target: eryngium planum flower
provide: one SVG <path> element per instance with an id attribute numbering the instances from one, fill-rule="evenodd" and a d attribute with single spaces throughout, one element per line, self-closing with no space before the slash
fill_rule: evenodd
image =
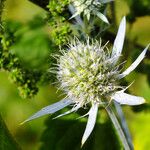
<path id="1" fill-rule="evenodd" d="M 109 23 L 107 19 L 104 14 L 101 13 L 100 10 L 103 5 L 112 1 L 114 0 L 71 0 L 71 3 L 72 1 L 74 8 L 75 6 L 76 11 L 71 18 L 75 18 L 74 17 L 81 14 L 82 12 L 83 14 L 83 15 L 87 17 L 87 20 L 89 20 L 91 15 L 95 15 L 101 19 L 103 21 L 107 23 Z"/>
<path id="2" fill-rule="evenodd" d="M 119 69 L 122 64 L 116 64 L 119 58 L 123 47 L 124 39 L 125 36 L 126 20 L 124 16 L 121 22 L 111 53 L 106 44 L 102 47 L 101 41 L 99 42 L 95 40 L 90 41 L 88 37 L 86 43 L 81 43 L 76 37 L 68 46 L 68 51 L 62 50 L 62 55 L 57 58 L 59 58 L 59 62 L 55 70 L 60 84 L 60 88 L 64 90 L 66 97 L 62 100 L 49 106 L 45 107 L 26 120 L 25 122 L 39 117 L 48 114 L 52 114 L 69 105 L 73 105 L 72 109 L 56 117 L 56 118 L 76 111 L 80 108 L 84 108 L 84 106 L 89 106 L 91 107 L 88 113 L 83 116 L 88 115 L 88 120 L 87 124 L 82 140 L 82 145 L 83 145 L 91 133 L 94 127 L 96 120 L 99 105 L 107 107 L 110 103 L 113 100 L 120 104 L 133 105 L 137 105 L 141 104 L 145 102 L 144 98 L 132 95 L 125 93 L 127 87 L 119 85 L 119 81 L 124 77 L 134 70 L 143 59 L 144 58 L 149 45 L 145 48 L 132 65 L 123 72 Z"/>

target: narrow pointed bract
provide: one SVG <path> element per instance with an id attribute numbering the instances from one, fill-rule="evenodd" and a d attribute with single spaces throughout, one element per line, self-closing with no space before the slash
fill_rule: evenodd
<path id="1" fill-rule="evenodd" d="M 118 59 L 121 54 L 123 47 L 125 37 L 126 25 L 126 19 L 124 16 L 123 19 L 121 21 L 118 31 L 117 35 L 115 39 L 112 51 L 112 53 L 111 57 L 115 57 L 116 58 L 114 62 L 113 62 L 115 65 Z"/>
<path id="2" fill-rule="evenodd" d="M 81 146 L 83 146 L 83 145 L 86 141 L 90 135 L 94 128 L 96 121 L 97 114 L 98 110 L 98 104 L 96 104 L 98 103 L 94 104 L 91 108 L 89 112 L 89 116 L 88 120 L 84 134 L 82 138 Z"/>
<path id="3" fill-rule="evenodd" d="M 108 3 L 113 1 L 115 0 L 100 0 L 100 3 L 104 3 L 102 4 Z"/>
<path id="4" fill-rule="evenodd" d="M 100 12 L 96 11 L 95 10 L 95 14 L 103 21 L 108 24 L 109 24 L 109 22 L 106 16 Z"/>
<path id="5" fill-rule="evenodd" d="M 81 106 L 80 105 L 76 105 L 78 106 L 74 107 L 70 110 L 66 112 L 55 117 L 52 119 L 57 119 L 58 118 L 69 114 L 78 110 Z"/>
<path id="6" fill-rule="evenodd" d="M 60 101 L 51 105 L 47 106 L 43 108 L 39 111 L 30 117 L 22 123 L 22 124 L 29 121 L 40 117 L 48 114 L 52 114 L 58 111 L 71 104 L 72 102 L 72 101 L 68 99 L 64 99 Z"/>
<path id="7" fill-rule="evenodd" d="M 144 58 L 146 53 L 149 46 L 149 44 L 138 57 L 130 66 L 130 67 L 127 68 L 124 72 L 119 75 L 119 77 L 120 79 L 124 77 L 134 70 Z"/>
<path id="8" fill-rule="evenodd" d="M 142 97 L 135 96 L 133 95 L 127 94 L 122 91 L 119 91 L 117 92 L 111 96 L 111 98 L 120 104 L 127 105 L 132 105 L 130 106 L 139 105 L 145 103 L 145 99 Z"/>

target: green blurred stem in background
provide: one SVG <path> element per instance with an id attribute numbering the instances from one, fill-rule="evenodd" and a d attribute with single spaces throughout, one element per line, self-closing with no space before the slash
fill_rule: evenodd
<path id="1" fill-rule="evenodd" d="M 0 150 L 21 150 L 21 149 L 16 142 L 12 136 L 9 132 L 0 114 Z"/>

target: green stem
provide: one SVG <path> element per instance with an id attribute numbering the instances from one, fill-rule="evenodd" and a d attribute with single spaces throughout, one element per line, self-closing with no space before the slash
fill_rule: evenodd
<path id="1" fill-rule="evenodd" d="M 113 0 L 110 4 L 111 13 L 113 25 L 116 30 L 117 28 L 117 24 L 116 17 L 115 6 L 115 2 Z"/>
<path id="2" fill-rule="evenodd" d="M 126 138 L 118 121 L 113 111 L 110 106 L 109 106 L 105 108 L 114 126 L 118 134 L 123 145 L 125 150 L 131 150 L 129 146 Z"/>
<path id="3" fill-rule="evenodd" d="M 21 150 L 20 146 L 16 143 L 16 141 L 12 136 L 9 131 L 6 125 L 1 116 L 1 113 L 0 116 L 0 150 Z"/>
<path id="4" fill-rule="evenodd" d="M 120 105 L 121 104 L 119 104 L 115 102 L 114 101 L 114 105 L 116 109 L 116 113 L 118 114 L 118 118 L 120 122 L 122 128 L 127 139 L 127 141 L 131 149 L 133 150 L 133 146 L 131 136 L 128 128 L 124 114 Z"/>

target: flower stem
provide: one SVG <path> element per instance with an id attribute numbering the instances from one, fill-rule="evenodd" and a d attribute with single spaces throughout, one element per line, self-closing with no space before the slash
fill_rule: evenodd
<path id="1" fill-rule="evenodd" d="M 78 14 L 76 17 L 75 15 L 75 19 L 77 23 L 83 27 L 84 25 L 83 21 L 82 20 Z M 75 9 L 73 5 L 69 4 L 68 8 L 72 15 L 75 13 Z"/>
<path id="2" fill-rule="evenodd" d="M 130 149 L 134 150 L 132 149 L 134 149 L 133 146 L 131 136 L 126 122 L 122 109 L 120 105 L 121 104 L 119 104 L 115 102 L 114 103 L 116 110 L 117 113 L 119 118 L 120 122 L 121 125 L 125 135 L 127 139 L 128 143 L 130 147 Z"/>
<path id="3" fill-rule="evenodd" d="M 105 108 L 114 126 L 118 134 L 123 145 L 125 150 L 131 150 L 129 146 L 126 138 L 118 121 L 113 111 L 110 106 L 108 106 Z"/>

